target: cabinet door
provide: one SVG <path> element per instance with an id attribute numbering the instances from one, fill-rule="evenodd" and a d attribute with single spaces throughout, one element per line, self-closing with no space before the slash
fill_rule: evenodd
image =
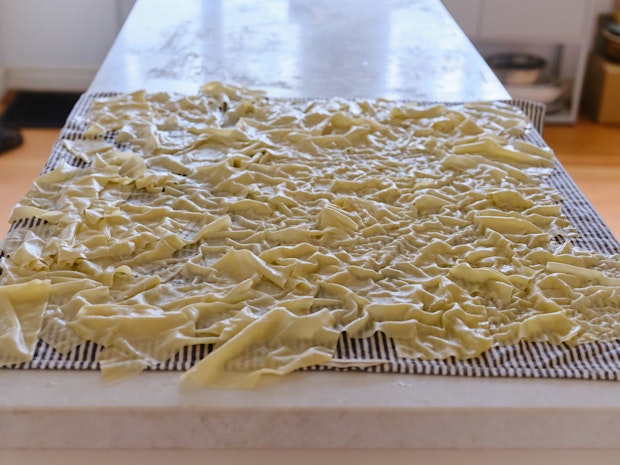
<path id="1" fill-rule="evenodd" d="M 481 37 L 487 39 L 548 39 L 572 41 L 577 41 L 585 31 L 589 0 L 485 0 L 481 20 Z"/>
<path id="2" fill-rule="evenodd" d="M 481 11 L 482 0 L 443 0 L 441 1 L 466 35 L 471 39 L 475 39 L 479 32 Z"/>

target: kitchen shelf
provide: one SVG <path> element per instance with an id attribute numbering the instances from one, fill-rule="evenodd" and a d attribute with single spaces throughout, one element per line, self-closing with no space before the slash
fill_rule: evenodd
<path id="1" fill-rule="evenodd" d="M 511 0 L 441 0 L 459 25 L 483 56 L 504 52 L 525 52 L 539 55 L 547 60 L 546 74 L 548 78 L 571 83 L 565 98 L 564 109 L 547 113 L 546 123 L 571 124 L 577 120 L 588 56 L 593 46 L 596 21 L 602 7 L 600 0 L 522 0 L 518 2 Z"/>

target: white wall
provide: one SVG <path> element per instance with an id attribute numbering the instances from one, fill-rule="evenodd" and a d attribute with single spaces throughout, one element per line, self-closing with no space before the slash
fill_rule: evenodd
<path id="1" fill-rule="evenodd" d="M 87 88 L 105 57 L 134 1 L 130 0 L 0 0 L 0 59 L 4 58 L 4 83 L 0 90 L 17 89 L 44 90 L 71 90 L 82 91 Z"/>
<path id="2" fill-rule="evenodd" d="M 5 80 L 5 75 L 4 58 L 1 38 L 2 36 L 2 26 L 0 23 L 0 99 L 1 101 L 3 95 L 4 95 L 6 89 Z"/>

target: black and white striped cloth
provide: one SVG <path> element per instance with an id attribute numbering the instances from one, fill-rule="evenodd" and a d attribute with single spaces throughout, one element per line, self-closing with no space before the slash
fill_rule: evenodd
<path id="1" fill-rule="evenodd" d="M 399 357 L 393 342 L 382 333 L 376 333 L 371 338 L 355 339 L 345 334 L 341 335 L 332 363 L 304 369 L 305 371 L 340 370 L 391 373 L 489 377 L 569 378 L 576 379 L 620 380 L 620 341 L 606 342 L 595 342 L 572 347 L 565 345 L 555 345 L 545 342 L 524 342 L 511 346 L 494 348 L 479 357 L 468 360 L 415 360 Z M 556 168 L 548 181 L 563 196 L 563 211 L 580 234 L 578 238 L 572 239 L 578 247 L 613 255 L 620 253 L 620 244 L 561 165 L 557 163 Z M 96 359 L 100 349 L 96 344 L 86 342 L 68 354 L 61 354 L 40 340 L 32 361 L 10 367 L 14 369 L 51 369 L 98 370 Z M 83 166 L 83 162 L 75 160 L 62 146 L 62 139 L 78 140 L 85 129 L 79 119 L 88 109 L 93 99 L 114 94 L 94 94 L 84 94 L 69 117 L 43 171 L 48 172 L 63 159 L 75 166 Z M 149 369 L 159 371 L 185 371 L 211 351 L 211 346 L 194 346 L 185 348 L 168 361 Z M 544 118 L 544 106 L 536 103 L 520 101 L 509 101 L 522 109 L 530 119 L 535 129 L 526 136 L 527 140 L 544 147 L 545 143 L 541 135 Z M 11 228 L 34 228 L 43 226 L 40 220 L 31 219 L 14 223 Z"/>

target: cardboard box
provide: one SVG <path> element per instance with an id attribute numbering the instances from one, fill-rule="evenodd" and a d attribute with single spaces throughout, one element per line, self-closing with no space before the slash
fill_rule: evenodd
<path id="1" fill-rule="evenodd" d="M 586 114 L 596 121 L 603 123 L 620 123 L 620 64 L 609 61 L 595 53 L 590 56 L 584 83 L 584 87 L 582 95 L 582 107 Z"/>

